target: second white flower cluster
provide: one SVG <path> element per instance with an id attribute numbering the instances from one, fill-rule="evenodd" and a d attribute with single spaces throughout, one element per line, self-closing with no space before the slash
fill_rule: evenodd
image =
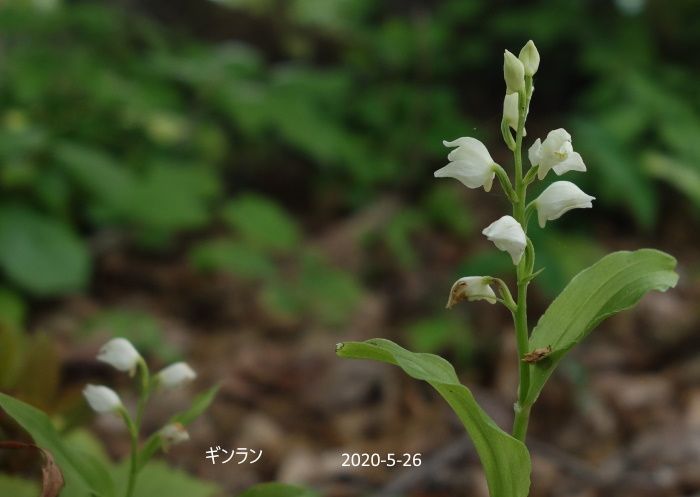
<path id="1" fill-rule="evenodd" d="M 166 367 L 151 378 L 148 374 L 148 368 L 143 358 L 131 343 L 123 338 L 115 338 L 106 343 L 100 350 L 97 359 L 110 365 L 119 371 L 127 372 L 133 377 L 136 373 L 137 369 L 141 368 L 142 378 L 145 378 L 144 387 L 146 391 L 141 393 L 144 398 L 148 397 L 153 389 L 176 389 L 196 379 L 196 372 L 186 362 L 177 362 Z M 119 395 L 112 389 L 103 385 L 94 385 L 88 384 L 83 391 L 83 395 L 92 409 L 99 413 L 113 413 L 128 415 Z M 189 439 L 189 435 L 179 423 L 172 423 L 164 427 L 160 433 L 165 442 L 172 444 L 181 442 Z"/>

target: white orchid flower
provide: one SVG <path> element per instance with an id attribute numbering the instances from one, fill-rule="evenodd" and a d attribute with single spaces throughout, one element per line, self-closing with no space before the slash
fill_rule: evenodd
<path id="1" fill-rule="evenodd" d="M 482 232 L 487 238 L 495 244 L 497 248 L 510 254 L 513 264 L 517 265 L 520 261 L 527 245 L 527 239 L 524 231 L 520 223 L 511 216 L 505 215 L 485 228 Z"/>
<path id="2" fill-rule="evenodd" d="M 158 384 L 166 388 L 177 388 L 194 380 L 197 376 L 194 370 L 187 364 L 183 362 L 178 362 L 167 367 L 160 371 L 156 376 L 156 380 Z"/>
<path id="3" fill-rule="evenodd" d="M 159 431 L 159 435 L 166 447 L 178 444 L 189 440 L 190 436 L 188 432 L 181 423 L 175 422 L 167 425 Z"/>
<path id="4" fill-rule="evenodd" d="M 102 346 L 97 357 L 98 360 L 109 364 L 120 371 L 128 372 L 133 375 L 141 358 L 140 354 L 129 341 L 123 338 L 116 338 L 111 340 Z"/>
<path id="5" fill-rule="evenodd" d="M 547 187 L 534 202 L 538 215 L 538 219 L 540 227 L 544 227 L 547 221 L 553 220 L 557 219 L 570 210 L 578 208 L 592 208 L 592 201 L 596 198 L 586 194 L 573 183 L 566 181 L 557 181 Z"/>
<path id="6" fill-rule="evenodd" d="M 541 181 L 552 168 L 557 175 L 561 175 L 569 171 L 586 171 L 586 167 L 579 153 L 573 151 L 571 140 L 571 136 L 563 127 L 549 132 L 547 136 L 543 142 L 538 138 L 528 151 L 528 156 L 530 161 L 533 166 L 539 165 L 538 177 Z"/>
<path id="7" fill-rule="evenodd" d="M 490 191 L 495 175 L 495 164 L 484 144 L 475 138 L 467 137 L 462 137 L 450 142 L 442 141 L 446 147 L 457 147 L 448 154 L 449 164 L 434 172 L 434 177 L 450 177 L 456 179 L 469 188 L 478 188 L 483 186 L 485 191 Z"/>
<path id="8" fill-rule="evenodd" d="M 105 386 L 98 386 L 88 384 L 83 391 L 83 395 L 92 409 L 99 413 L 105 413 L 117 411 L 123 407 L 123 405 L 117 393 L 113 390 Z"/>
<path id="9" fill-rule="evenodd" d="M 491 278 L 480 276 L 473 276 L 469 277 L 463 277 L 457 280 L 453 285 L 451 289 L 446 308 L 450 309 L 457 303 L 465 299 L 469 301 L 485 300 L 493 305 L 497 302 L 496 295 L 492 289 L 488 284 Z"/>
<path id="10" fill-rule="evenodd" d="M 525 69 L 523 63 L 513 54 L 509 51 L 505 49 L 504 56 L 504 77 L 506 84 L 506 91 L 508 94 L 520 92 L 524 92 L 525 88 Z"/>
<path id="11" fill-rule="evenodd" d="M 517 132 L 519 117 L 519 111 L 518 107 L 519 101 L 519 93 L 512 93 L 510 94 L 506 94 L 504 98 L 503 109 L 503 119 L 510 128 Z M 523 127 L 523 136 L 526 136 L 526 131 Z"/>

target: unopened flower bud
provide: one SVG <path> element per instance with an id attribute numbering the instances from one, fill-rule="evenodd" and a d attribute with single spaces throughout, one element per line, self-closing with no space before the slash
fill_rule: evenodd
<path id="1" fill-rule="evenodd" d="M 531 77 L 537 72 L 540 61 L 540 55 L 533 41 L 529 40 L 520 51 L 519 55 L 519 59 L 522 63 L 524 67 L 524 74 Z"/>
<path id="2" fill-rule="evenodd" d="M 453 285 L 451 289 L 446 308 L 450 309 L 457 303 L 465 299 L 469 301 L 484 300 L 492 304 L 496 303 L 496 295 L 489 285 L 492 278 L 480 276 L 472 276 L 470 277 L 463 277 L 457 280 Z"/>
<path id="3" fill-rule="evenodd" d="M 176 388 L 192 381 L 196 378 L 196 373 L 189 365 L 183 362 L 178 362 L 167 367 L 160 371 L 156 376 L 156 382 L 166 388 Z"/>
<path id="4" fill-rule="evenodd" d="M 123 338 L 115 338 L 103 345 L 98 354 L 97 359 L 101 361 L 109 364 L 118 370 L 128 372 L 133 375 L 140 360 L 141 356 L 129 341 Z"/>
<path id="5" fill-rule="evenodd" d="M 189 440 L 190 436 L 188 432 L 182 424 L 175 422 L 167 425 L 160 430 L 159 433 L 165 447 L 175 445 Z"/>
<path id="6" fill-rule="evenodd" d="M 586 172 L 586 167 L 579 153 L 574 152 L 571 141 L 571 136 L 563 127 L 549 132 L 546 138 L 543 142 L 538 138 L 528 151 L 528 156 L 532 166 L 539 165 L 538 174 L 538 179 L 543 179 L 552 168 L 557 175 L 561 175 L 569 171 L 577 171 Z"/>
<path id="7" fill-rule="evenodd" d="M 512 129 L 517 132 L 519 120 L 519 93 L 512 93 L 510 94 L 506 94 L 504 98 L 503 109 L 503 120 Z M 525 128 L 523 128 L 523 136 L 526 136 Z"/>
<path id="8" fill-rule="evenodd" d="M 506 84 L 506 93 L 508 94 L 520 92 L 524 91 L 525 87 L 524 72 L 524 67 L 522 62 L 509 51 L 507 49 L 504 53 L 504 77 Z"/>
<path id="9" fill-rule="evenodd" d="M 463 137 L 450 142 L 442 141 L 446 147 L 457 147 L 448 154 L 449 164 L 434 172 L 434 177 L 450 177 L 456 179 L 469 188 L 478 188 L 483 186 L 487 193 L 491 188 L 495 174 L 494 170 L 496 165 L 484 144 L 475 138 Z"/>
<path id="10" fill-rule="evenodd" d="M 548 221 L 557 219 L 570 210 L 578 208 L 592 208 L 592 201 L 596 198 L 586 194 L 573 183 L 566 181 L 557 181 L 547 187 L 534 202 L 537 209 L 539 225 L 543 228 Z"/>
<path id="11" fill-rule="evenodd" d="M 520 261 L 527 245 L 527 238 L 519 222 L 510 216 L 506 215 L 494 222 L 482 231 L 485 236 L 496 245 L 497 248 L 510 254 L 513 264 L 517 265 Z"/>
<path id="12" fill-rule="evenodd" d="M 98 386 L 88 384 L 83 391 L 83 395 L 92 409 L 99 413 L 104 413 L 113 412 L 119 410 L 123 405 L 117 393 L 111 389 L 105 386 Z"/>

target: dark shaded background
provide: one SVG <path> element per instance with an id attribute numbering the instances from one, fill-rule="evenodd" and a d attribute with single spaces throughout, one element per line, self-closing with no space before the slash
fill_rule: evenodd
<path id="1" fill-rule="evenodd" d="M 79 392 L 87 381 L 115 385 L 129 401 L 129 380 L 93 360 L 98 347 L 111 336 L 128 336 L 155 368 L 181 357 L 200 373 L 195 390 L 221 381 L 222 391 L 209 413 L 192 427 L 192 442 L 173 448 L 165 459 L 191 476 L 163 467 L 154 482 L 186 478 L 177 490 L 188 496 L 231 495 L 259 481 L 276 480 L 305 484 L 327 497 L 487 495 L 478 462 L 455 417 L 430 389 L 387 366 L 335 359 L 335 341 L 384 336 L 415 350 L 438 353 L 451 360 L 498 423 L 510 426 L 517 374 L 514 337 L 507 312 L 483 303 L 443 309 L 453 279 L 468 274 L 512 275 L 510 259 L 483 239 L 479 231 L 506 211 L 501 192 L 470 191 L 452 180 L 434 180 L 431 173 L 446 162 L 442 140 L 471 135 L 484 141 L 499 164 L 511 165 L 499 135 L 503 93 L 502 52 L 534 39 L 542 56 L 525 144 L 559 126 L 568 129 L 590 172 L 566 177 L 597 198 L 593 210 L 575 211 L 533 233 L 541 274 L 530 298 L 532 322 L 572 276 L 610 250 L 657 247 L 679 258 L 680 287 L 647 297 L 638 308 L 608 321 L 568 358 L 545 390 L 532 418 L 533 496 L 700 496 L 700 372 L 698 238 L 700 195 L 700 6 L 695 0 L 541 1 L 468 1 L 272 0 L 67 2 L 38 0 L 0 3 L 0 385 L 2 389 L 45 410 L 75 443 L 118 460 L 128 452 L 126 435 L 114 420 L 90 417 Z M 342 452 L 422 452 L 424 465 L 416 469 L 342 469 Z M 3 454 L 0 495 L 36 495 L 26 479 L 35 473 L 31 461 Z M 261 448 L 265 455 L 256 465 L 211 465 L 203 451 L 215 446 Z M 146 428 L 155 430 L 175 406 L 187 405 L 191 391 L 155 400 Z M 10 421 L 2 419 L 3 436 L 19 436 Z"/>

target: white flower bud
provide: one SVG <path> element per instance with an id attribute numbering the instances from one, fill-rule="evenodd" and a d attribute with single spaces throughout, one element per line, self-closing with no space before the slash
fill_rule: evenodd
<path id="1" fill-rule="evenodd" d="M 503 109 L 503 119 L 510 128 L 517 132 L 519 117 L 519 111 L 518 107 L 519 101 L 519 93 L 512 93 L 510 94 L 506 94 L 504 98 Z M 523 127 L 523 136 L 526 136 L 526 131 Z"/>
<path id="2" fill-rule="evenodd" d="M 509 51 L 505 49 L 504 56 L 504 77 L 506 84 L 506 93 L 509 94 L 523 91 L 525 90 L 524 69 L 523 63 Z"/>
<path id="3" fill-rule="evenodd" d="M 485 191 L 490 191 L 495 175 L 495 164 L 484 144 L 475 138 L 463 137 L 450 142 L 442 141 L 446 147 L 457 147 L 448 154 L 449 164 L 434 172 L 434 177 L 453 177 L 469 188 L 478 188 L 483 186 Z"/>
<path id="4" fill-rule="evenodd" d="M 109 364 L 118 370 L 128 372 L 133 375 L 140 360 L 141 356 L 129 341 L 123 338 L 115 338 L 103 345 L 98 354 L 97 359 Z"/>
<path id="5" fill-rule="evenodd" d="M 192 381 L 196 378 L 196 373 L 189 365 L 183 362 L 178 362 L 167 367 L 160 371 L 156 376 L 156 382 L 166 388 L 176 388 Z"/>
<path id="6" fill-rule="evenodd" d="M 92 409 L 99 413 L 105 413 L 117 411 L 122 407 L 122 403 L 117 393 L 113 390 L 105 386 L 98 386 L 88 384 L 83 391 L 83 395 Z"/>
<path id="7" fill-rule="evenodd" d="M 527 238 L 521 225 L 512 216 L 504 216 L 499 219 L 488 226 L 482 232 L 487 238 L 495 244 L 497 248 L 510 254 L 513 264 L 517 265 L 520 261 L 527 245 Z"/>
<path id="8" fill-rule="evenodd" d="M 532 166 L 539 165 L 538 176 L 540 180 L 544 178 L 551 168 L 557 175 L 561 175 L 569 171 L 586 171 L 586 167 L 579 153 L 573 151 L 571 140 L 571 136 L 563 127 L 549 132 L 543 143 L 538 138 L 528 151 L 528 156 Z"/>
<path id="9" fill-rule="evenodd" d="M 553 220 L 557 219 L 570 210 L 578 208 L 592 208 L 592 201 L 596 198 L 586 194 L 573 183 L 566 181 L 557 181 L 547 187 L 534 202 L 537 209 L 539 223 L 540 227 L 544 227 L 547 221 Z"/>
<path id="10" fill-rule="evenodd" d="M 469 301 L 484 300 L 492 304 L 496 303 L 496 296 L 494 292 L 488 284 L 491 278 L 480 276 L 473 276 L 469 277 L 463 277 L 457 280 L 453 285 L 451 289 L 446 308 L 450 309 L 457 303 L 465 299 Z"/>
<path id="11" fill-rule="evenodd" d="M 167 425 L 160 430 L 159 433 L 165 447 L 178 444 L 189 440 L 190 436 L 188 432 L 182 424 L 175 422 Z"/>
<path id="12" fill-rule="evenodd" d="M 519 59 L 522 63 L 524 67 L 524 72 L 526 76 L 533 76 L 537 72 L 540 61 L 540 55 L 533 41 L 529 40 L 520 51 L 519 55 Z"/>

